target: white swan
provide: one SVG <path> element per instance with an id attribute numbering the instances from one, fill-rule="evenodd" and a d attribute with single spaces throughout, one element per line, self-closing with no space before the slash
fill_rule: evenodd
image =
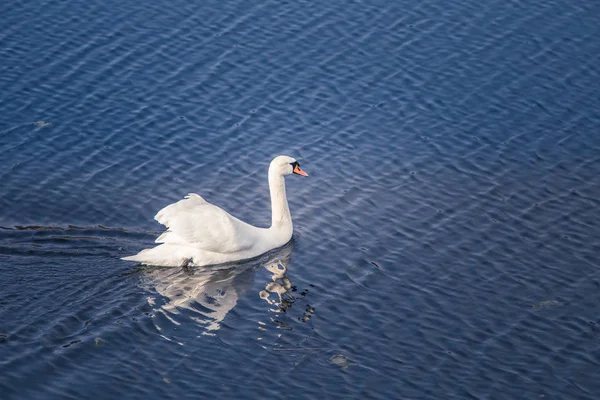
<path id="1" fill-rule="evenodd" d="M 272 213 L 272 225 L 268 228 L 259 228 L 248 224 L 236 218 L 220 208 L 207 202 L 197 194 L 190 194 L 180 201 L 167 206 L 158 212 L 154 218 L 169 229 L 155 240 L 161 244 L 153 248 L 143 250 L 136 255 L 122 258 L 124 260 L 135 261 L 146 265 L 163 266 L 180 266 L 184 265 L 201 266 L 218 264 L 254 258 L 270 250 L 283 246 L 291 239 L 293 230 L 292 220 L 286 196 L 284 176 L 293 173 L 304 176 L 309 176 L 300 167 L 296 160 L 287 156 L 277 156 L 270 164 L 268 174 Z"/>

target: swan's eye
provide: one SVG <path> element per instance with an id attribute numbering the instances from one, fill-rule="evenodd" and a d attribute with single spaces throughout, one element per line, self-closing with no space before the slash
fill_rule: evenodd
<path id="1" fill-rule="evenodd" d="M 299 166 L 298 162 L 297 161 L 289 164 L 291 165 L 293 169 L 297 166 Z"/>

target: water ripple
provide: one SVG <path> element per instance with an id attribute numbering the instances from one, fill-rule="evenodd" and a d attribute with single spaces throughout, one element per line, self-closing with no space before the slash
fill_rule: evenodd
<path id="1" fill-rule="evenodd" d="M 496 0 L 451 3 L 432 0 L 414 3 L 273 1 L 142 2 L 91 0 L 87 2 L 9 2 L 0 6 L 0 155 L 0 390 L 5 398 L 121 398 L 125 386 L 131 398 L 249 398 L 292 394 L 299 398 L 594 398 L 599 384 L 591 372 L 598 368 L 598 288 L 600 143 L 597 138 L 600 49 L 596 3 L 557 0 L 507 3 Z M 157 210 L 195 191 L 249 223 L 266 227 L 270 219 L 266 170 L 271 157 L 286 153 L 300 160 L 311 179 L 286 181 L 295 227 L 294 251 L 272 254 L 247 264 L 212 270 L 132 268 L 118 258 L 151 245 L 161 227 L 152 219 Z"/>

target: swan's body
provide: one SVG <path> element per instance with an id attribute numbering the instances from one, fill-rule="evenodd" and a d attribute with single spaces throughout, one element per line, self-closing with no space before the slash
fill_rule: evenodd
<path id="1" fill-rule="evenodd" d="M 284 245 L 291 240 L 293 230 L 293 226 L 286 195 L 284 176 L 292 173 L 307 176 L 300 168 L 295 159 L 285 156 L 278 156 L 271 162 L 268 175 L 272 213 L 272 222 L 270 228 L 260 228 L 247 224 L 218 207 L 209 203 L 197 194 L 190 194 L 180 201 L 167 206 L 156 214 L 155 220 L 169 228 L 155 240 L 161 244 L 153 248 L 144 250 L 136 255 L 122 258 L 125 260 L 136 261 L 146 265 L 165 266 L 175 266 L 188 265 L 201 266 L 225 263 L 252 258 Z"/>

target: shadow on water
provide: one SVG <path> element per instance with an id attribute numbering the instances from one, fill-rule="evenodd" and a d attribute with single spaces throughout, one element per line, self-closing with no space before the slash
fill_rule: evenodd
<path id="1" fill-rule="evenodd" d="M 284 311 L 295 301 L 289 290 L 295 289 L 286 274 L 294 244 L 293 240 L 287 244 L 260 257 L 248 261 L 204 267 L 165 268 L 161 267 L 141 267 L 141 286 L 146 290 L 155 292 L 158 296 L 148 296 L 147 301 L 155 310 L 155 326 L 167 340 L 172 340 L 166 335 L 166 331 L 186 323 L 190 320 L 197 324 L 205 335 L 214 335 L 221 327 L 226 316 L 237 305 L 240 298 L 252 288 L 256 273 L 263 268 L 270 274 L 271 280 L 265 283 L 264 289 L 257 294 L 272 307 L 271 311 L 277 312 Z"/>

